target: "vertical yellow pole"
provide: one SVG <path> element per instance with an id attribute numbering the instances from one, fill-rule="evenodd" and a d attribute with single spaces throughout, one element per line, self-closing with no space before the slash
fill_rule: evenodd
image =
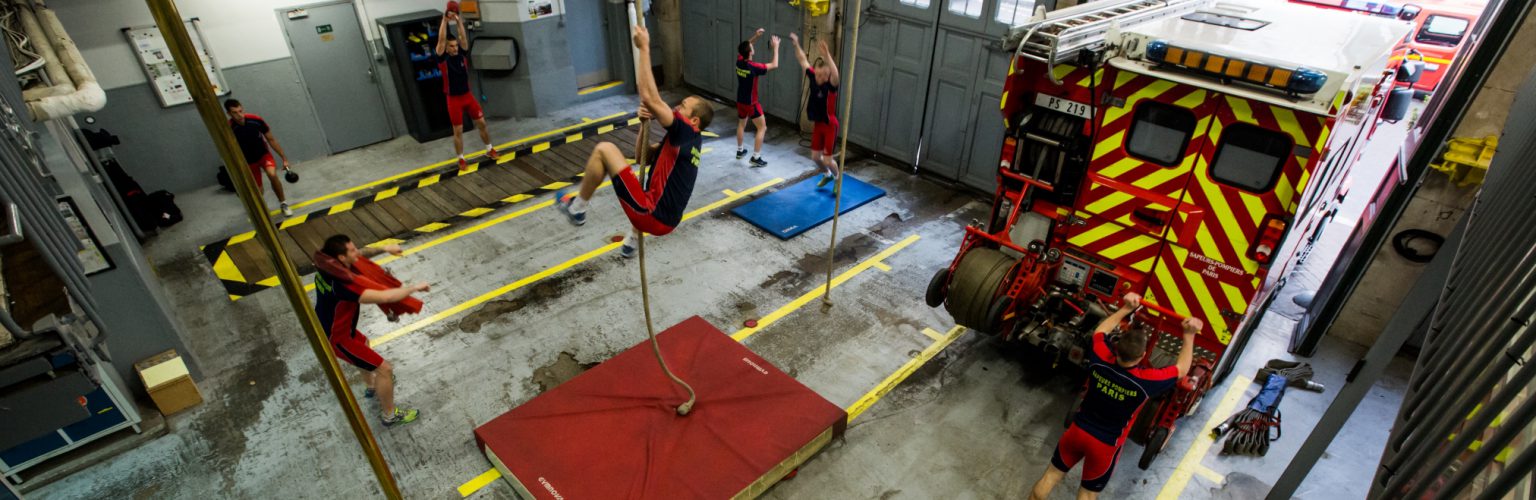
<path id="1" fill-rule="evenodd" d="M 250 176 L 247 164 L 227 124 L 224 112 L 206 74 L 174 0 L 145 0 L 149 7 L 199 112 L 254 227 L 257 239 L 270 256 L 281 280 L 281 284 L 332 389 L 387 498 L 400 500 L 401 494 L 361 409 L 350 391 L 296 271 L 278 240 L 278 233 L 270 219 L 261 193 Z"/>

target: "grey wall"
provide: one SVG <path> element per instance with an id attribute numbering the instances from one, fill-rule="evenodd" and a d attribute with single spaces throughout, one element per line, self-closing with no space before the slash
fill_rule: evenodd
<path id="1" fill-rule="evenodd" d="M 88 127 L 104 128 L 121 137 L 122 145 L 113 148 L 122 166 L 150 193 L 158 189 L 181 192 L 215 184 L 215 170 L 223 164 L 193 105 L 187 104 L 164 108 L 147 83 L 107 90 L 108 103 L 103 110 L 90 115 L 96 118 L 97 123 Z M 325 156 L 327 149 L 307 93 L 299 83 L 296 66 L 291 57 L 224 69 L 232 93 L 228 97 L 239 99 L 248 111 L 266 119 L 291 160 L 298 162 Z"/>
<path id="2" fill-rule="evenodd" d="M 481 72 L 480 92 L 487 97 L 483 105 L 488 116 L 497 118 L 538 116 L 567 105 L 576 99 L 575 73 L 571 60 L 562 16 L 551 16 L 520 23 L 487 23 L 477 37 L 511 37 L 518 40 L 520 61 L 518 67 L 511 72 Z"/>

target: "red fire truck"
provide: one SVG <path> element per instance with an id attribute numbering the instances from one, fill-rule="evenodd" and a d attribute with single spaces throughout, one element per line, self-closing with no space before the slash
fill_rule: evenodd
<path id="1" fill-rule="evenodd" d="M 990 218 L 967 229 L 957 257 L 934 275 L 925 297 L 931 307 L 943 305 L 959 325 L 1037 346 L 1060 362 L 1081 363 L 1094 327 L 1128 291 L 1144 295 L 1144 307 L 1131 321 L 1152 323 L 1160 332 L 1144 363 L 1171 365 L 1180 341 L 1178 323 L 1186 316 L 1202 317 L 1207 326 L 1196 338 L 1196 365 L 1172 393 L 1143 409 L 1131 437 L 1148 444 L 1140 465 L 1146 467 L 1167 441 L 1179 417 L 1191 413 L 1216 378 L 1234 362 L 1241 348 L 1227 349 L 1251 332 L 1267 302 L 1338 198 L 1340 184 L 1372 133 L 1393 81 L 1388 59 L 1410 28 L 1402 21 L 1321 10 L 1282 2 L 1186 0 L 1103 0 L 1053 12 L 1013 30 L 1004 43 L 1017 48 L 1000 106 L 1008 134 L 1003 144 Z"/>

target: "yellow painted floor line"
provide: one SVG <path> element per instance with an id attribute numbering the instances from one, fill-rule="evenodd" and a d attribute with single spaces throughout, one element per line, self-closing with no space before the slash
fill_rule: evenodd
<path id="1" fill-rule="evenodd" d="M 1201 464 L 1196 464 L 1196 473 L 1210 481 L 1218 485 L 1222 484 L 1225 480 L 1225 475 L 1215 471 Z"/>
<path id="2" fill-rule="evenodd" d="M 584 95 L 597 92 L 619 86 L 625 83 L 621 80 L 617 80 L 606 83 L 583 88 L 578 90 L 578 95 Z"/>
<path id="3" fill-rule="evenodd" d="M 455 158 L 435 163 L 410 171 L 354 187 L 290 205 L 294 209 L 319 203 L 331 199 L 415 175 L 451 164 L 457 160 Z M 584 122 L 548 131 L 534 135 L 528 136 L 495 146 L 499 149 L 507 148 L 538 139 L 560 134 L 570 130 L 586 126 L 591 122 Z M 598 119 L 605 120 L 621 116 L 628 112 L 619 112 Z M 484 154 L 483 150 L 466 154 L 466 158 L 474 158 Z M 280 212 L 276 210 L 270 212 L 270 215 L 275 215 Z"/>
<path id="4" fill-rule="evenodd" d="M 966 331 L 964 327 L 956 326 L 942 336 L 925 327 L 925 333 L 932 337 L 940 337 L 916 357 L 910 360 L 858 400 L 847 409 L 849 423 L 853 422 L 856 418 L 866 411 L 881 398 L 887 394 L 924 364 L 935 356 Z"/>
<path id="5" fill-rule="evenodd" d="M 743 328 L 732 334 L 732 338 L 738 341 L 744 341 L 751 336 L 823 295 L 827 289 L 825 285 L 817 287 L 777 310 L 759 319 L 756 327 Z M 835 277 L 832 282 L 832 288 L 836 287 L 876 265 L 920 239 L 920 235 L 914 234 Z"/>
<path id="6" fill-rule="evenodd" d="M 462 497 L 467 497 L 502 476 L 494 467 L 486 472 L 465 483 L 457 488 Z"/>
<path id="7" fill-rule="evenodd" d="M 1157 500 L 1173 500 L 1181 497 L 1191 477 L 1204 467 L 1201 462 L 1215 442 L 1208 431 L 1217 426 L 1231 414 L 1242 399 L 1253 380 L 1242 376 L 1236 376 L 1205 424 L 1197 429 L 1185 429 L 1197 432 L 1194 440 L 1181 459 L 1174 472 L 1157 495 Z"/>
<path id="8" fill-rule="evenodd" d="M 925 328 L 921 331 L 924 335 L 935 341 L 939 341 L 943 339 L 943 335 L 935 331 L 930 328 Z"/>
<path id="9" fill-rule="evenodd" d="M 400 328 L 390 333 L 371 340 L 370 345 L 377 347 L 400 337 L 416 331 L 506 294 L 541 280 L 618 248 L 622 242 L 613 242 L 521 279 L 444 310 Z M 725 205 L 747 195 L 783 182 L 783 178 L 777 178 L 741 192 L 738 196 L 725 198 L 699 208 L 685 215 L 683 220 L 687 220 Z"/>

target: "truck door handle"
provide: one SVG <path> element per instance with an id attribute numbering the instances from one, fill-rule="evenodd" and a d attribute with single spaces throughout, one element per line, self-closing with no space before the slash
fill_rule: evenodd
<path id="1" fill-rule="evenodd" d="M 1143 207 L 1135 209 L 1132 213 L 1132 218 L 1138 223 L 1153 227 L 1162 227 L 1168 224 L 1169 211 L 1164 210 L 1160 211 Z"/>

